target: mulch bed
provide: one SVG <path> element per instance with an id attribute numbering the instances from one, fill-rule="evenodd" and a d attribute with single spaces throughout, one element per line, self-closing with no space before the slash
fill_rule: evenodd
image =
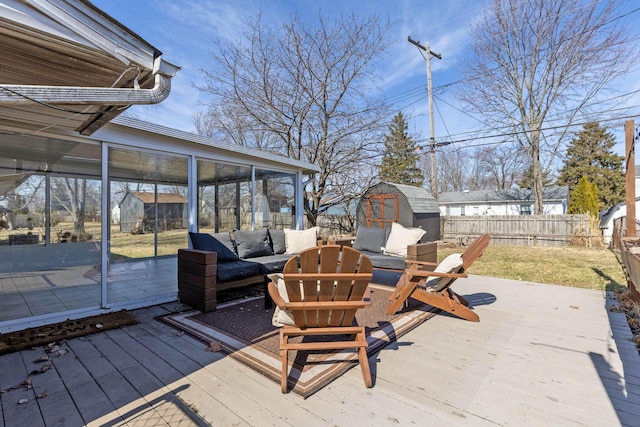
<path id="1" fill-rule="evenodd" d="M 621 312 L 625 314 L 632 334 L 632 340 L 640 351 L 640 307 L 631 297 L 631 292 L 628 290 L 622 290 L 614 292 L 618 300 L 618 305 L 610 308 L 611 311 Z"/>
<path id="2" fill-rule="evenodd" d="M 137 319 L 132 315 L 125 311 L 117 312 L 99 315 L 73 320 L 67 320 L 62 322 L 40 326 L 19 331 L 0 334 L 0 354 L 5 354 L 30 348 L 45 345 L 55 341 L 59 341 L 83 336 L 138 323 Z"/>

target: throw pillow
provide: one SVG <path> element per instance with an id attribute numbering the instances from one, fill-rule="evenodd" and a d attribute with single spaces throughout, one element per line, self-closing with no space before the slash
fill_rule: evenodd
<path id="1" fill-rule="evenodd" d="M 213 233 L 212 236 L 227 247 L 229 250 L 237 254 L 234 242 L 231 238 L 230 232 L 226 231 L 224 232 Z"/>
<path id="2" fill-rule="evenodd" d="M 281 327 L 287 325 L 296 326 L 291 311 L 285 310 L 281 310 L 276 306 L 274 313 L 272 317 L 272 325 L 276 327 Z M 285 302 L 289 303 L 288 295 L 282 273 L 269 274 L 268 277 L 273 283 L 275 283 L 279 293 Z"/>
<path id="3" fill-rule="evenodd" d="M 455 253 L 449 255 L 439 263 L 433 272 L 440 273 L 458 273 L 463 266 L 462 254 Z M 426 281 L 425 286 L 427 290 L 436 291 L 441 291 L 447 287 L 453 278 L 449 277 L 431 277 Z"/>
<path id="4" fill-rule="evenodd" d="M 284 230 L 278 229 L 269 229 L 269 234 L 274 255 L 275 254 L 284 254 L 286 250 L 285 234 Z"/>
<path id="5" fill-rule="evenodd" d="M 393 222 L 392 225 L 390 234 L 385 247 L 385 253 L 398 256 L 407 257 L 407 246 L 418 243 L 422 237 L 426 233 L 425 229 L 405 227 L 398 223 Z"/>
<path id="6" fill-rule="evenodd" d="M 286 254 L 299 254 L 302 250 L 317 246 L 317 233 L 318 227 L 313 227 L 306 230 L 296 230 L 286 229 L 284 230 L 286 247 Z"/>
<path id="7" fill-rule="evenodd" d="M 234 230 L 234 236 L 236 244 L 236 248 L 238 255 L 241 259 L 263 256 L 273 255 L 273 252 L 269 244 L 268 235 L 268 230 L 264 227 L 263 229 L 250 231 L 242 230 Z"/>
<path id="8" fill-rule="evenodd" d="M 236 253 L 230 250 L 222 243 L 211 235 L 206 233 L 200 233 L 188 232 L 192 243 L 193 249 L 216 252 L 217 256 L 218 262 L 232 261 L 236 261 L 239 259 Z"/>
<path id="9" fill-rule="evenodd" d="M 355 240 L 353 244 L 354 249 L 378 253 L 382 252 L 382 249 L 385 245 L 387 235 L 386 228 L 362 227 L 358 227 Z"/>

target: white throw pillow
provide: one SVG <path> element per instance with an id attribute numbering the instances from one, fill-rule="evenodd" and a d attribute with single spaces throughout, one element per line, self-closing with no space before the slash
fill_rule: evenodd
<path id="1" fill-rule="evenodd" d="M 299 254 L 302 250 L 317 246 L 317 234 L 318 226 L 303 230 L 284 229 L 285 237 L 286 254 Z"/>
<path id="2" fill-rule="evenodd" d="M 418 228 L 411 228 L 405 227 L 398 223 L 393 222 L 390 233 L 385 246 L 385 253 L 391 255 L 406 257 L 407 255 L 407 246 L 418 243 L 422 237 L 426 232 L 425 230 Z"/>
<path id="3" fill-rule="evenodd" d="M 462 268 L 463 264 L 462 254 L 458 253 L 454 253 L 449 255 L 439 263 L 437 267 L 432 271 L 439 273 L 457 273 Z M 434 291 L 441 291 L 451 282 L 453 278 L 447 277 L 430 277 L 425 284 L 427 290 Z"/>
<path id="4" fill-rule="evenodd" d="M 280 310 L 276 305 L 272 319 L 272 324 L 276 327 L 281 327 L 287 325 L 296 326 L 291 311 L 285 310 Z M 279 293 L 285 302 L 290 302 L 288 296 L 288 295 L 282 273 L 269 274 L 268 277 L 271 281 L 275 283 Z"/>

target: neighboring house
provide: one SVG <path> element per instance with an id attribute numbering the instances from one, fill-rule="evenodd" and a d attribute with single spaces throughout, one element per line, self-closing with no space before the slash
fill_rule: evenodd
<path id="1" fill-rule="evenodd" d="M 441 215 L 446 216 L 500 215 L 531 215 L 534 210 L 534 198 L 532 189 L 511 189 L 498 191 L 485 190 L 441 193 L 438 198 L 438 203 Z M 566 214 L 569 197 L 569 190 L 567 186 L 551 186 L 543 189 L 543 204 L 544 214 Z"/>
<path id="2" fill-rule="evenodd" d="M 189 231 L 217 231 L 220 227 L 221 207 L 233 209 L 233 228 L 246 229 L 263 226 L 259 218 L 244 219 L 239 213 L 242 206 L 267 206 L 283 198 L 293 201 L 287 224 L 299 229 L 303 224 L 302 178 L 318 172 L 317 165 L 244 147 L 119 115 L 132 105 L 159 103 L 169 95 L 171 78 L 180 68 L 165 61 L 160 51 L 86 0 L 1 0 L 0 11 L 0 213 L 29 214 L 35 224 L 8 228 L 10 218 L 0 219 L 0 280 L 17 285 L 0 289 L 0 333 L 87 316 L 168 302 L 177 300 L 177 248 L 189 247 Z M 111 215 L 100 215 L 122 202 L 120 188 L 137 188 L 154 196 L 140 201 L 147 212 L 154 211 L 149 235 L 131 236 L 111 227 Z M 166 205 L 173 205 L 176 229 L 160 233 L 163 224 L 158 220 Z M 49 207 L 54 203 L 65 205 L 73 215 L 67 220 Z M 187 196 L 166 204 L 164 193 L 177 191 Z M 211 206 L 211 212 L 202 212 L 199 206 Z M 257 197 L 260 188 L 267 198 Z M 85 231 L 77 237 L 76 227 Z"/>
<path id="3" fill-rule="evenodd" d="M 155 224 L 157 220 L 161 230 L 184 228 L 188 227 L 188 199 L 185 198 L 178 194 L 166 193 L 157 193 L 157 197 L 153 192 L 128 192 L 119 205 L 120 209 L 120 232 L 128 232 L 145 233 L 153 230 L 148 230 L 149 224 Z"/>
<path id="4" fill-rule="evenodd" d="M 614 232 L 614 221 L 619 218 L 627 216 L 627 211 L 626 202 L 621 202 L 613 206 L 600 212 L 599 215 L 600 225 L 603 235 L 603 240 L 606 246 L 611 247 L 612 239 Z M 635 206 L 636 214 L 636 220 L 640 218 L 640 197 L 637 197 Z"/>

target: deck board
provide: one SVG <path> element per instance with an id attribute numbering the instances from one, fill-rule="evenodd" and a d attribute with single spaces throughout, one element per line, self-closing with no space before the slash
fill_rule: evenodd
<path id="1" fill-rule="evenodd" d="M 83 420 L 74 401 L 51 360 L 44 362 L 35 362 L 36 359 L 47 356 L 47 352 L 39 350 L 22 351 L 23 361 L 29 371 L 40 370 L 46 365 L 52 366 L 50 369 L 40 374 L 32 375 L 32 383 L 35 394 L 46 393 L 46 397 L 38 399 L 38 405 L 43 419 L 49 425 L 83 425 Z"/>
<path id="2" fill-rule="evenodd" d="M 205 352 L 206 345 L 158 321 L 155 317 L 185 308 L 177 302 L 133 311 L 140 324 L 68 341 L 69 353 L 53 358 L 51 370 L 32 376 L 33 390 L 14 389 L 0 394 L 0 427 L 19 425 L 185 425 L 190 426 L 227 425 L 344 426 L 368 424 L 379 426 L 416 425 L 580 425 L 635 426 L 640 415 L 640 357 L 634 344 L 628 341 L 630 334 L 623 314 L 607 310 L 612 303 L 602 292 L 473 276 L 456 282 L 455 290 L 475 302 L 481 321 L 475 324 L 441 313 L 370 358 L 375 387 L 364 388 L 360 368 L 356 367 L 305 401 L 294 394 L 281 394 L 279 385 L 222 353 Z M 29 372 L 43 365 L 33 361 L 44 353 L 41 348 L 0 356 L 0 389 L 22 383 Z M 35 399 L 36 393 L 46 389 L 47 397 Z M 23 397 L 30 401 L 23 405 L 16 404 Z"/>

